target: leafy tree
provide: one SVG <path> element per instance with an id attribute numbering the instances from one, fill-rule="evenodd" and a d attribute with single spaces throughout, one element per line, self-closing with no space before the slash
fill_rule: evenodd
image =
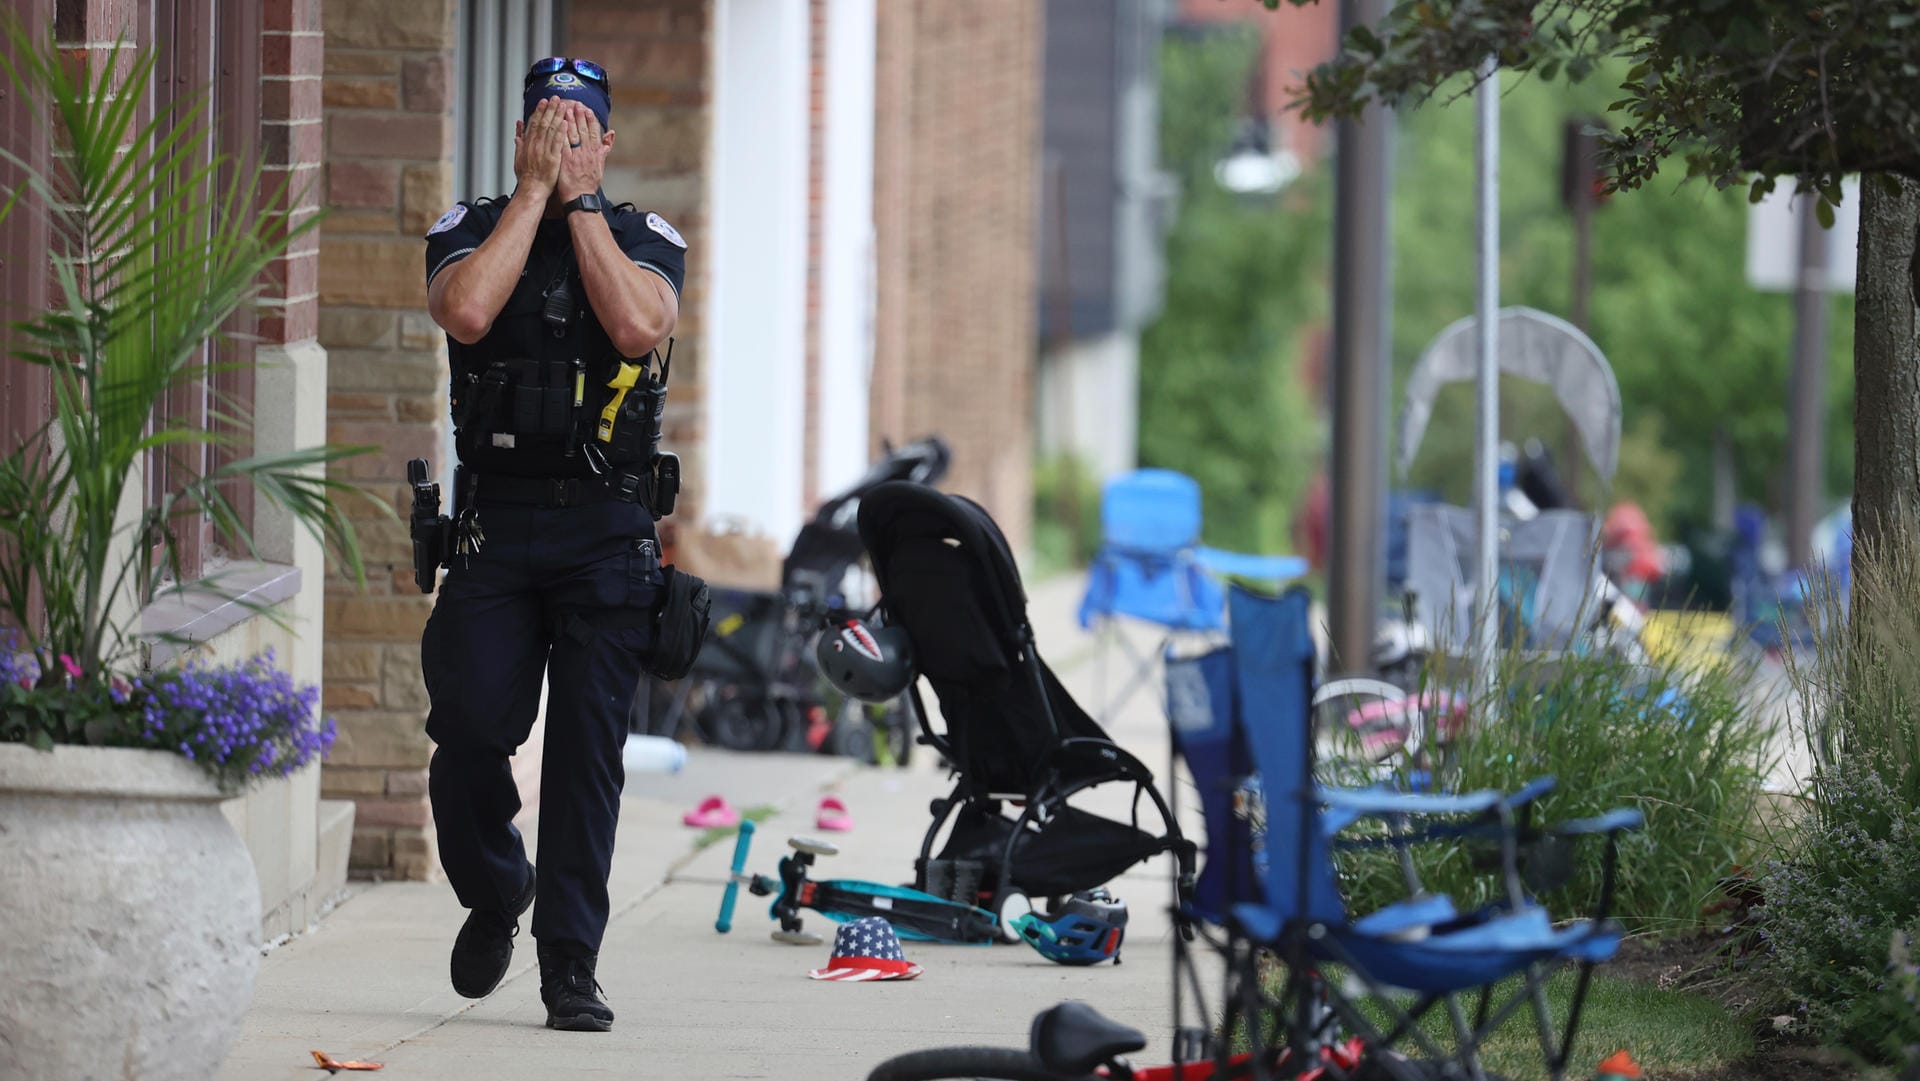
<path id="1" fill-rule="evenodd" d="M 1625 409 L 1624 455 L 1612 493 L 1603 493 L 1592 476 L 1581 476 L 1579 493 L 1588 504 L 1605 495 L 1642 504 L 1664 536 L 1683 524 L 1705 522 L 1711 507 L 1715 429 L 1725 431 L 1733 449 L 1739 497 L 1765 500 L 1777 485 L 1787 454 L 1786 410 L 1792 345 L 1792 297 L 1755 291 L 1746 281 L 1742 256 L 1748 209 L 1742 193 L 1693 184 L 1657 183 L 1611 199 L 1594 214 L 1588 330 L 1615 370 Z M 1399 117 L 1393 214 L 1395 359 L 1402 376 L 1440 329 L 1473 310 L 1473 115 L 1470 109 L 1413 109 Z M 1501 156 L 1502 301 L 1564 314 L 1571 308 L 1573 231 L 1560 191 L 1563 123 L 1605 111 L 1604 77 L 1573 86 L 1510 77 L 1503 81 Z M 1472 390 L 1458 386 L 1443 395 L 1415 466 L 1413 482 L 1462 501 L 1471 498 Z M 1582 464 L 1563 453 L 1565 416 L 1550 394 L 1510 380 L 1502 393 L 1502 436 L 1517 440 L 1537 435 L 1554 450 L 1563 474 Z M 1831 368 L 1827 450 L 1829 491 L 1847 492 L 1852 472 L 1851 367 L 1839 363 Z M 1834 297 L 1829 355 L 1846 358 L 1852 351 L 1852 300 Z M 1610 69 L 1622 76 L 1628 65 L 1614 61 Z"/>
<path id="2" fill-rule="evenodd" d="M 1323 438 L 1298 373 L 1308 330 L 1320 313 L 1328 230 L 1321 180 L 1306 177 L 1277 199 L 1245 201 L 1218 187 L 1212 166 L 1228 150 L 1244 98 L 1256 42 L 1244 33 L 1169 39 L 1163 47 L 1161 144 L 1163 160 L 1181 185 L 1180 209 L 1166 244 L 1167 294 L 1164 314 L 1142 334 L 1139 451 L 1143 463 L 1193 475 L 1204 490 L 1207 540 L 1219 546 L 1256 552 L 1288 548 L 1287 515 L 1302 491 Z"/>
<path id="3" fill-rule="evenodd" d="M 1855 321 L 1855 524 L 1862 541 L 1895 540 L 1889 523 L 1920 508 L 1920 324 L 1916 316 L 1916 234 L 1920 234 L 1920 10 L 1920 0 L 1419 0 L 1395 5 L 1381 25 L 1355 27 L 1336 58 L 1309 74 L 1297 98 L 1307 116 L 1316 120 L 1353 115 L 1370 100 L 1397 107 L 1460 89 L 1459 77 L 1495 57 L 1506 69 L 1580 82 L 1614 59 L 1631 64 L 1611 109 L 1626 121 L 1601 143 L 1613 187 L 1630 190 L 1651 180 L 1670 156 L 1682 156 L 1688 176 L 1709 179 L 1719 188 L 1747 185 L 1756 197 L 1790 177 L 1796 190 L 1818 192 L 1821 217 L 1830 222 L 1843 175 L 1864 173 Z"/>

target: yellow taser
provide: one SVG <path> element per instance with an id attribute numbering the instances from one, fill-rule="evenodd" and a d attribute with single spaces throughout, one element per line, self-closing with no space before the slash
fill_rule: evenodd
<path id="1" fill-rule="evenodd" d="M 627 393 L 635 385 L 642 370 L 641 366 L 622 362 L 618 370 L 607 386 L 615 390 L 615 394 L 603 410 L 597 430 L 597 438 L 603 442 L 610 442 L 616 417 Z"/>

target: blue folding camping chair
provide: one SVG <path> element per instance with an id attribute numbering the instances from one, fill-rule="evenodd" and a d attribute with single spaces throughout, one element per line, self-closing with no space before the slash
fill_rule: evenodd
<path id="1" fill-rule="evenodd" d="M 1242 1027 L 1257 1078 L 1299 1072 L 1281 1063 L 1315 1062 L 1336 1078 L 1374 1070 L 1403 1081 L 1440 1075 L 1484 1079 L 1477 1051 L 1486 1038 L 1520 1009 L 1532 1005 L 1546 1068 L 1554 1079 L 1564 1078 L 1592 968 L 1614 955 L 1622 931 L 1606 918 L 1615 880 L 1618 833 L 1639 826 L 1640 814 L 1630 809 L 1534 831 L 1529 809 L 1554 787 L 1545 777 L 1515 793 L 1411 794 L 1380 787 L 1364 790 L 1330 788 L 1315 781 L 1310 706 L 1315 660 L 1304 590 L 1269 599 L 1235 586 L 1229 593 L 1231 645 L 1168 664 L 1169 721 L 1176 748 L 1192 772 L 1206 826 L 1207 855 L 1184 915 L 1225 930 L 1227 1034 L 1218 1042 L 1183 1026 L 1183 1045 L 1210 1046 L 1224 1070 L 1234 1025 Z M 1523 882 L 1521 848 L 1590 835 L 1606 836 L 1600 911 L 1591 919 L 1557 927 Z M 1477 911 L 1460 912 L 1450 898 L 1424 893 L 1407 852 L 1423 841 L 1465 837 L 1498 844 L 1504 899 Z M 1336 851 L 1386 845 L 1400 850 L 1410 899 L 1364 915 L 1349 913 L 1337 887 Z M 1542 989 L 1550 968 L 1564 961 L 1579 965 L 1578 981 L 1564 1028 L 1555 1033 Z M 1389 1028 L 1383 1032 L 1336 981 L 1318 975 L 1337 965 L 1387 1014 Z M 1422 1017 L 1444 1004 L 1454 1036 L 1451 1049 L 1420 1027 Z M 1187 953 L 1176 944 L 1177 987 L 1204 1001 Z M 1279 995 L 1268 993 L 1258 960 L 1275 956 L 1287 970 Z M 1496 985 L 1513 976 L 1520 982 L 1497 1007 Z M 1425 1061 L 1419 1063 L 1396 1048 L 1410 1042 Z M 1479 993 L 1471 1020 L 1460 997 Z M 1411 1007 L 1394 999 L 1394 990 L 1414 993 Z M 1352 830 L 1370 820 L 1387 829 Z"/>
<path id="2" fill-rule="evenodd" d="M 1096 662 L 1095 717 L 1105 722 L 1155 674 L 1154 659 L 1177 633 L 1217 632 L 1225 629 L 1224 578 L 1239 578 L 1279 584 L 1307 573 L 1307 561 L 1294 556 L 1266 556 L 1229 552 L 1201 545 L 1202 501 L 1199 484 L 1185 474 L 1163 469 L 1141 469 L 1112 478 L 1103 489 L 1102 514 L 1103 542 L 1092 559 L 1079 617 L 1082 628 L 1095 631 L 1101 637 Z M 1119 631 L 1118 620 L 1123 617 L 1155 625 L 1165 631 L 1155 651 L 1142 655 Z M 1134 666 L 1121 693 L 1110 699 L 1105 695 L 1108 647 L 1116 642 Z"/>

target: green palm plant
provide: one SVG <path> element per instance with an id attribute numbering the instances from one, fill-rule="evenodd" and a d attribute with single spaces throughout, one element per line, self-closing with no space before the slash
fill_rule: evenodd
<path id="1" fill-rule="evenodd" d="M 316 226 L 260 209 L 293 205 L 286 185 L 262 200 L 261 167 L 204 155 L 208 97 L 201 91 L 143 118 L 157 57 L 116 47 L 100 64 L 79 64 L 8 16 L 4 29 L 10 49 L 0 62 L 19 99 L 34 102 L 55 153 L 42 165 L 0 149 L 18 180 L 0 189 L 0 217 L 34 213 L 47 219 L 52 259 L 50 304 L 9 327 L 9 355 L 44 370 L 51 389 L 50 418 L 0 459 L 0 610 L 38 661 L 37 687 L 53 689 L 80 672 L 101 681 L 136 652 L 132 613 L 156 598 L 181 589 L 180 524 L 203 515 L 230 552 L 258 554 L 231 494 L 246 487 L 318 537 L 331 562 L 365 581 L 358 541 L 339 499 L 352 489 L 325 474 L 329 463 L 368 448 L 328 446 L 250 454 L 251 422 L 233 403 L 209 403 L 207 426 L 168 416 L 161 407 L 178 388 L 211 383 L 208 342 L 222 336 L 235 313 L 256 300 L 263 274 L 291 241 Z M 228 448 L 207 468 L 169 470 L 167 488 L 141 505 L 142 463 L 196 444 Z M 192 587 L 223 592 L 217 575 Z"/>

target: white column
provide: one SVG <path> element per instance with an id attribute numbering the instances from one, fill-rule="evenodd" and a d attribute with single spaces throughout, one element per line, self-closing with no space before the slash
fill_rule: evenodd
<path id="1" fill-rule="evenodd" d="M 786 0 L 717 0 L 715 8 L 710 250 L 691 255 L 708 263 L 712 291 L 706 325 L 706 476 L 697 478 L 709 516 L 736 517 L 784 545 L 800 527 L 802 506 L 807 252 L 809 27 L 807 5 Z"/>
<path id="2" fill-rule="evenodd" d="M 869 384 L 872 356 L 873 279 L 873 167 L 875 99 L 875 0 L 829 0 L 826 30 L 824 172 L 821 250 L 818 491 L 824 498 L 856 481 L 867 467 Z"/>

